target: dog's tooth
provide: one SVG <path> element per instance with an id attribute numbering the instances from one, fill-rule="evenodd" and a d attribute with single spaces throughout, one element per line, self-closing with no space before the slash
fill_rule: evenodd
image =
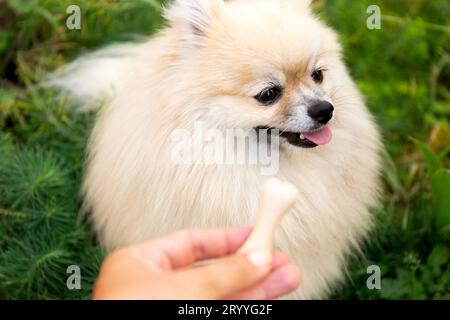
<path id="1" fill-rule="evenodd" d="M 303 133 L 300 134 L 300 139 L 303 140 L 305 139 L 305 137 Z"/>

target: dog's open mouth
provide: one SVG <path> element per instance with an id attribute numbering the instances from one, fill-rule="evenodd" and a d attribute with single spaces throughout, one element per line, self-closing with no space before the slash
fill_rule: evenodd
<path id="1" fill-rule="evenodd" d="M 284 138 L 290 144 L 298 147 L 307 148 L 314 148 L 320 145 L 326 144 L 330 142 L 332 138 L 332 133 L 329 127 L 322 127 L 317 130 L 309 132 L 293 132 L 283 131 L 276 128 L 263 126 L 259 126 L 254 129 L 257 131 L 258 137 L 261 131 L 266 131 L 268 136 L 268 137 L 276 130 L 281 138 Z"/>

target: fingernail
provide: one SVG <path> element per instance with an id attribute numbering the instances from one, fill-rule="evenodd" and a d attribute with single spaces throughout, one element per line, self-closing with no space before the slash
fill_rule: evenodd
<path id="1" fill-rule="evenodd" d="M 259 251 L 254 251 L 247 254 L 247 256 L 249 260 L 255 267 L 260 268 L 265 267 L 271 264 L 272 256 L 271 252 L 270 252 L 266 250 L 261 250 Z"/>

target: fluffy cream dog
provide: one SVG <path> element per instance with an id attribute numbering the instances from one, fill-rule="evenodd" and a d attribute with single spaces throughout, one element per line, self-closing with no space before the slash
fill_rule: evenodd
<path id="1" fill-rule="evenodd" d="M 275 237 L 275 245 L 287 254 L 301 269 L 303 282 L 293 298 L 325 298 L 332 288 L 344 278 L 345 258 L 352 250 L 356 250 L 371 226 L 370 208 L 377 203 L 380 163 L 378 152 L 381 145 L 377 129 L 341 59 L 341 49 L 334 32 L 314 17 L 306 0 L 234 0 L 178 0 L 165 12 L 169 25 L 155 37 L 142 43 L 113 46 L 81 58 L 57 73 L 52 84 L 71 90 L 74 95 L 84 99 L 98 98 L 101 93 L 113 93 L 100 115 L 92 134 L 84 187 L 85 202 L 101 242 L 109 248 L 118 247 L 184 228 L 242 226 L 254 224 L 257 210 L 259 187 L 267 178 L 256 164 L 176 164 L 171 156 L 172 134 L 178 128 L 190 130 L 199 120 L 205 127 L 219 129 L 238 128 L 250 131 L 256 128 L 272 132 L 280 129 L 279 169 L 274 176 L 294 183 L 300 191 L 300 199 L 290 214 L 285 217 Z"/>

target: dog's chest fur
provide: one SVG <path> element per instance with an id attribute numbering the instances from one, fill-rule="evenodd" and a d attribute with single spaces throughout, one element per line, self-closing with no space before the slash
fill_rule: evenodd
<path id="1" fill-rule="evenodd" d="M 370 226 L 370 217 L 367 205 L 371 202 L 373 186 L 364 183 L 370 176 L 358 169 L 348 170 L 348 164 L 341 162 L 324 150 L 302 157 L 290 154 L 282 155 L 278 177 L 293 182 L 300 191 L 300 199 L 294 208 L 283 220 L 275 238 L 275 246 L 287 254 L 300 268 L 302 275 L 302 286 L 290 297 L 299 298 L 322 298 L 336 282 L 342 279 L 344 258 L 351 248 L 355 248 Z M 115 240 L 107 242 L 135 242 L 178 229 L 238 226 L 254 226 L 257 209 L 260 185 L 267 177 L 261 175 L 257 167 L 239 166 L 204 166 L 190 167 L 168 165 L 172 168 L 154 167 L 154 182 L 147 186 L 148 197 L 144 216 L 139 217 L 133 227 L 127 222 L 117 222 L 127 226 L 127 233 L 112 235 Z M 328 155 L 334 160 L 331 171 L 326 168 L 331 165 L 327 160 Z M 359 161 L 357 153 L 352 157 L 355 164 Z M 132 211 L 127 215 L 134 215 Z"/>

